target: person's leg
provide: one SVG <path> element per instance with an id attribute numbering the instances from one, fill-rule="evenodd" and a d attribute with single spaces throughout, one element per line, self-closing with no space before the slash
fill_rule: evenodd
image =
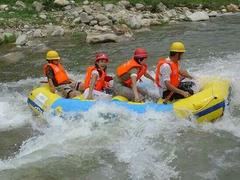
<path id="1" fill-rule="evenodd" d="M 186 82 L 181 82 L 179 86 L 177 87 L 180 89 L 184 91 L 188 91 L 192 96 L 194 93 L 192 89 L 191 89 L 195 84 L 194 82 L 190 81 Z M 185 98 L 180 94 L 176 93 L 171 93 L 171 91 L 167 90 L 168 91 L 164 91 L 163 94 L 163 99 L 167 99 L 166 98 L 171 101 L 174 100 Z"/>
<path id="2" fill-rule="evenodd" d="M 70 84 L 63 84 L 65 85 L 61 85 L 57 87 L 57 90 L 61 93 L 62 97 L 67 98 L 72 98 L 78 95 L 78 93 L 72 88 Z"/>
<path id="3" fill-rule="evenodd" d="M 187 81 L 185 82 L 180 82 L 180 84 L 178 88 L 180 89 L 188 92 L 192 95 L 194 94 L 194 92 L 192 88 L 193 88 L 194 85 L 195 87 L 195 83 L 191 81 Z"/>
<path id="4" fill-rule="evenodd" d="M 159 98 L 160 97 L 149 93 L 145 88 L 137 87 L 137 89 L 139 93 L 139 94 L 142 98 L 141 97 L 142 100 L 147 99 L 152 101 L 157 102 Z"/>
<path id="5" fill-rule="evenodd" d="M 134 93 L 133 92 L 131 88 L 124 86 L 122 84 L 114 82 L 113 85 L 114 94 L 117 95 L 118 95 L 126 97 L 129 101 L 134 101 L 135 99 Z M 142 99 L 144 98 L 142 96 L 141 93 L 139 98 Z"/>
<path id="6" fill-rule="evenodd" d="M 93 90 L 93 98 L 96 99 L 100 100 L 100 99 L 104 100 L 108 100 L 112 98 L 112 96 L 103 92 L 95 90 Z M 89 88 L 85 89 L 85 90 L 83 94 L 83 97 L 86 99 L 88 96 L 89 92 Z"/>

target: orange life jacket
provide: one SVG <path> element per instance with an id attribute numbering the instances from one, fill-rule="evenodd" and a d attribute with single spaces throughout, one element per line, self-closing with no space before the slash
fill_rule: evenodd
<path id="1" fill-rule="evenodd" d="M 137 76 L 137 80 L 139 80 L 145 73 L 146 75 L 147 69 L 147 64 L 145 64 L 141 65 L 137 63 L 134 59 L 130 59 L 130 60 L 125 63 L 124 63 L 118 67 L 116 73 L 118 77 L 120 77 L 127 73 L 128 72 L 132 69 L 134 68 L 138 69 Z M 128 78 L 130 79 L 125 80 L 124 83 L 126 86 L 131 87 L 132 83 L 131 77 Z"/>
<path id="2" fill-rule="evenodd" d="M 97 69 L 95 66 L 91 66 L 87 68 L 87 69 L 84 85 L 85 89 L 89 88 L 91 80 L 92 72 L 92 71 L 97 70 L 97 71 L 101 71 L 102 72 L 98 74 L 100 74 L 100 78 L 99 76 L 95 84 L 95 88 L 93 89 L 100 91 L 102 91 L 104 88 L 106 84 L 105 83 L 106 72 L 102 70 Z"/>
<path id="3" fill-rule="evenodd" d="M 180 82 L 179 66 L 178 62 L 168 61 L 164 58 L 160 58 L 157 65 L 156 70 L 155 78 L 156 82 L 156 84 L 160 87 L 161 87 L 160 80 L 160 67 L 164 64 L 166 63 L 169 64 L 170 68 L 171 68 L 170 83 L 172 85 L 175 87 L 178 87 Z"/>
<path id="4" fill-rule="evenodd" d="M 54 73 L 54 77 L 56 81 L 57 85 L 66 84 L 70 82 L 70 80 L 67 73 L 66 72 L 61 64 L 59 62 L 57 65 L 52 63 L 49 63 L 45 64 L 43 68 L 44 68 L 44 75 L 46 75 L 48 66 L 50 66 L 52 69 Z"/>

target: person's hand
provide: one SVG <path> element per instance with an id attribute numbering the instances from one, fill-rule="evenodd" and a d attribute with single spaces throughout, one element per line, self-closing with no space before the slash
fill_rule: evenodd
<path id="1" fill-rule="evenodd" d="M 139 97 L 135 97 L 135 100 L 134 101 L 138 103 L 142 102 Z"/>
<path id="2" fill-rule="evenodd" d="M 187 91 L 183 91 L 182 94 L 186 99 L 188 97 L 192 95 L 188 92 Z"/>
<path id="3" fill-rule="evenodd" d="M 93 100 L 93 98 L 92 94 L 89 94 L 87 97 L 88 100 Z"/>

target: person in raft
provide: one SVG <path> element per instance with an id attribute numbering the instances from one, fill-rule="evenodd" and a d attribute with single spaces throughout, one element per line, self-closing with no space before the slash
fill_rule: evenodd
<path id="1" fill-rule="evenodd" d="M 155 82 L 154 78 L 149 74 L 147 70 L 147 66 L 146 62 L 148 55 L 146 50 L 142 48 L 137 48 L 134 53 L 134 56 L 128 61 L 124 63 L 117 67 L 116 74 L 115 78 L 114 76 L 113 89 L 115 94 L 118 95 L 126 97 L 128 100 L 132 101 L 139 102 L 143 101 L 146 96 L 150 97 L 150 96 L 147 91 L 139 87 L 137 87 L 137 83 L 141 78 L 143 76 Z"/>
<path id="2" fill-rule="evenodd" d="M 108 94 L 107 95 L 104 91 L 109 88 L 109 81 L 112 80 L 112 77 L 107 75 L 106 71 L 109 60 L 107 54 L 103 53 L 97 53 L 96 56 L 95 61 L 95 65 L 91 66 L 87 68 L 85 80 L 84 85 L 85 90 L 83 95 L 85 99 L 111 99 L 112 96 Z"/>
<path id="3" fill-rule="evenodd" d="M 70 79 L 67 73 L 64 68 L 60 62 L 60 57 L 57 51 L 55 51 L 51 50 L 47 52 L 46 57 L 47 62 L 48 63 L 44 64 L 44 75 L 48 78 L 48 82 L 50 89 L 50 90 L 52 93 L 56 93 L 60 95 L 65 98 L 72 98 L 78 95 L 77 90 L 83 89 L 83 84 L 80 82 L 77 83 Z"/>
<path id="4" fill-rule="evenodd" d="M 187 71 L 180 68 L 180 64 L 179 64 L 182 57 L 182 56 L 186 50 L 184 44 L 181 42 L 173 42 L 170 47 L 170 54 L 168 58 L 160 58 L 157 64 L 155 77 L 156 83 L 159 88 L 160 97 L 162 97 L 163 101 L 164 102 L 171 101 L 175 99 L 179 99 L 188 97 L 192 95 L 193 94 L 193 90 L 191 89 L 194 84 L 195 83 L 191 81 L 187 82 L 181 82 L 181 78 L 186 78 L 193 79 L 193 78 Z"/>

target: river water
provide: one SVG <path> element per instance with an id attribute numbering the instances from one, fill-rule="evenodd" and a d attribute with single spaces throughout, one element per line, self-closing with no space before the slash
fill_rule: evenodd
<path id="1" fill-rule="evenodd" d="M 240 65 L 240 14 L 231 16 L 221 16 L 206 22 L 182 23 L 157 27 L 153 27 L 151 32 L 137 33 L 135 41 L 127 42 L 90 45 L 84 43 L 84 37 L 77 34 L 73 37 L 65 37 L 48 39 L 42 39 L 32 48 L 19 49 L 11 45 L 1 46 L 0 59 L 0 172 L 0 180 L 38 179 L 45 180 L 102 180 L 113 179 L 124 180 L 147 179 L 151 180 L 180 179 L 188 180 L 215 179 L 223 180 L 228 179 L 240 179 L 240 115 L 239 111 L 240 83 L 239 73 Z M 197 124 L 193 122 L 178 119 L 172 114 L 149 111 L 141 115 L 132 112 L 103 104 L 93 107 L 90 111 L 78 114 L 72 114 L 64 119 L 57 117 L 53 118 L 46 114 L 43 119 L 32 114 L 26 103 L 27 97 L 32 88 L 37 87 L 42 79 L 42 66 L 44 62 L 45 48 L 57 49 L 60 53 L 63 63 L 74 80 L 83 78 L 85 68 L 93 62 L 95 52 L 104 51 L 108 53 L 111 59 L 108 71 L 113 74 L 116 65 L 130 57 L 136 47 L 145 47 L 149 52 L 148 62 L 150 71 L 154 70 L 158 57 L 168 55 L 168 49 L 170 42 L 180 40 L 185 42 L 187 50 L 182 61 L 183 66 L 196 76 L 207 76 L 211 75 L 230 79 L 232 83 L 231 104 L 226 108 L 225 115 L 215 123 L 203 124 Z M 4 55 L 11 52 L 19 52 L 24 56 L 17 61 L 2 61 Z"/>

